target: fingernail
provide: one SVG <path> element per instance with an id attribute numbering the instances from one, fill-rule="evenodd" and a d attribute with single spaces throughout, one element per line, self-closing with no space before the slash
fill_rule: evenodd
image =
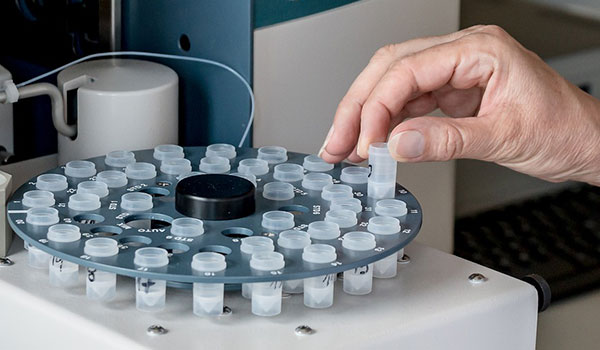
<path id="1" fill-rule="evenodd" d="M 323 144 L 318 153 L 318 155 L 320 158 L 322 154 L 327 146 L 328 143 L 332 135 L 334 130 L 334 126 L 332 125 L 329 131 Z"/>
<path id="2" fill-rule="evenodd" d="M 400 158 L 415 158 L 423 155 L 425 143 L 423 135 L 419 131 L 413 130 L 408 130 L 400 133 L 394 136 L 390 139 L 388 147 L 392 155 L 395 155 Z"/>

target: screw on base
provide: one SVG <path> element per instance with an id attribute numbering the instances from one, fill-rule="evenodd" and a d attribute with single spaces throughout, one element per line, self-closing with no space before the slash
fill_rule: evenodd
<path id="1" fill-rule="evenodd" d="M 6 257 L 0 257 L 0 266 L 11 266 L 15 263 L 12 260 Z"/>
<path id="2" fill-rule="evenodd" d="M 469 281 L 473 284 L 478 284 L 486 282 L 489 279 L 482 274 L 478 273 L 472 273 L 468 278 Z"/>
<path id="3" fill-rule="evenodd" d="M 230 307 L 226 306 L 224 306 L 223 309 L 221 316 L 227 316 L 232 314 L 232 309 Z"/>
<path id="4" fill-rule="evenodd" d="M 163 335 L 169 332 L 168 331 L 166 328 L 165 328 L 159 325 L 150 325 L 152 326 L 148 327 L 147 332 L 149 335 Z"/>
<path id="5" fill-rule="evenodd" d="M 411 261 L 409 256 L 405 254 L 404 255 L 398 258 L 397 262 L 400 264 L 407 264 Z"/>
<path id="6" fill-rule="evenodd" d="M 301 325 L 297 327 L 296 326 L 295 333 L 298 335 L 310 335 L 314 333 L 315 332 L 310 326 L 306 325 Z"/>

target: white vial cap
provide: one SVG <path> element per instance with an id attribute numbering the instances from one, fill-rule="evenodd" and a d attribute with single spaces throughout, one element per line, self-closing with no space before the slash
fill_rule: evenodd
<path id="1" fill-rule="evenodd" d="M 165 174 L 172 175 L 178 175 L 188 173 L 192 171 L 192 168 L 190 160 L 183 158 L 174 158 L 170 159 L 166 159 L 161 162 L 160 171 Z"/>
<path id="2" fill-rule="evenodd" d="M 94 162 L 80 160 L 70 161 L 70 162 L 66 163 L 65 168 L 65 175 L 72 177 L 80 178 L 93 177 L 96 173 L 96 168 Z"/>
<path id="3" fill-rule="evenodd" d="M 47 226 L 59 223 L 58 209 L 47 207 L 41 207 L 39 208 L 32 208 L 27 211 L 26 220 L 28 224 L 43 226 Z"/>
<path id="4" fill-rule="evenodd" d="M 310 236 L 307 232 L 295 230 L 287 230 L 280 233 L 278 238 L 277 243 L 280 247 L 288 249 L 303 249 L 307 246 L 311 244 Z"/>
<path id="5" fill-rule="evenodd" d="M 212 252 L 201 252 L 196 254 L 192 257 L 192 261 L 191 266 L 193 270 L 200 272 L 217 272 L 225 270 L 226 266 L 226 261 L 224 256 L 218 253 Z"/>
<path id="6" fill-rule="evenodd" d="M 230 175 L 240 177 L 246 179 L 252 183 L 255 187 L 257 187 L 257 183 L 256 176 L 250 173 L 243 173 L 235 172 Z"/>
<path id="7" fill-rule="evenodd" d="M 269 166 L 267 161 L 260 159 L 251 158 L 245 159 L 240 161 L 238 167 L 238 172 L 243 173 L 250 173 L 256 176 L 266 175 L 269 171 Z"/>
<path id="8" fill-rule="evenodd" d="M 153 208 L 153 199 L 151 195 L 146 193 L 138 192 L 133 192 L 121 195 L 121 209 L 128 211 L 142 211 L 149 210 Z"/>
<path id="9" fill-rule="evenodd" d="M 36 190 L 32 190 L 24 193 L 23 195 L 22 204 L 27 207 L 33 208 L 40 207 L 49 207 L 55 204 L 54 194 L 50 191 Z"/>
<path id="10" fill-rule="evenodd" d="M 78 241 L 81 237 L 81 235 L 79 227 L 71 224 L 57 224 L 49 227 L 47 235 L 47 239 L 54 242 L 61 243 L 66 243 Z"/>
<path id="11" fill-rule="evenodd" d="M 263 190 L 263 197 L 270 200 L 275 200 L 279 201 L 292 199 L 295 195 L 293 185 L 285 182 L 271 182 L 264 185 Z"/>
<path id="12" fill-rule="evenodd" d="M 369 219 L 368 225 L 367 227 L 368 231 L 374 234 L 385 235 L 390 235 L 394 234 L 399 233 L 401 228 L 400 223 L 398 219 L 394 217 L 384 216 L 376 216 Z"/>
<path id="13" fill-rule="evenodd" d="M 206 150 L 206 157 L 217 156 L 226 158 L 230 160 L 235 158 L 237 154 L 236 155 L 236 150 L 233 145 L 222 143 L 217 144 L 213 144 L 208 146 Z"/>
<path id="14" fill-rule="evenodd" d="M 91 193 L 96 195 L 101 198 L 106 197 L 109 193 L 108 186 L 106 183 L 99 181 L 85 181 L 77 184 L 77 193 Z"/>
<path id="15" fill-rule="evenodd" d="M 36 182 L 36 188 L 39 190 L 44 190 L 54 192 L 65 190 L 68 186 L 67 179 L 65 176 L 57 174 L 44 174 L 38 176 Z"/>
<path id="16" fill-rule="evenodd" d="M 311 239 L 326 240 L 335 239 L 339 237 L 341 233 L 339 225 L 337 223 L 329 221 L 315 221 L 309 224 L 307 232 L 310 236 Z"/>
<path id="17" fill-rule="evenodd" d="M 285 162 L 288 160 L 287 151 L 285 148 L 278 146 L 265 146 L 259 148 L 257 158 L 267 161 L 270 164 L 277 164 Z"/>
<path id="18" fill-rule="evenodd" d="M 347 233 L 343 236 L 342 245 L 345 248 L 350 250 L 363 251 L 374 249 L 376 246 L 376 242 L 375 237 L 372 233 L 357 231 Z"/>
<path id="19" fill-rule="evenodd" d="M 275 166 L 273 175 L 274 179 L 281 181 L 289 182 L 293 182 L 302 180 L 304 176 L 304 169 L 301 165 L 290 163 L 286 163 L 284 164 L 280 164 Z"/>
<path id="20" fill-rule="evenodd" d="M 302 187 L 306 189 L 313 190 L 321 191 L 323 187 L 328 185 L 333 184 L 333 179 L 331 175 L 323 173 L 309 173 L 304 176 L 302 183 Z"/>
<path id="21" fill-rule="evenodd" d="M 89 256 L 96 257 L 108 257 L 113 256 L 118 254 L 119 250 L 117 241 L 113 239 L 104 237 L 97 238 L 92 238 L 86 241 L 84 248 L 84 253 Z"/>
<path id="22" fill-rule="evenodd" d="M 205 157 L 201 159 L 200 163 L 199 170 L 204 172 L 208 174 L 221 174 L 230 171 L 231 167 L 228 159 L 223 157 L 217 156 L 212 156 L 210 157 Z"/>
<path id="23" fill-rule="evenodd" d="M 154 178 L 157 174 L 156 172 L 156 168 L 154 164 L 143 162 L 137 162 L 126 166 L 125 173 L 128 178 L 136 180 L 146 180 Z"/>
<path id="24" fill-rule="evenodd" d="M 116 188 L 126 186 L 128 182 L 127 175 L 123 172 L 115 170 L 106 170 L 97 174 L 96 179 L 97 182 L 102 182 L 106 184 L 110 188 Z"/>
<path id="25" fill-rule="evenodd" d="M 73 210 L 80 211 L 90 211 L 98 209 L 101 207 L 100 197 L 98 195 L 91 193 L 77 193 L 70 196 L 68 202 L 68 208 Z"/>
<path id="26" fill-rule="evenodd" d="M 334 168 L 334 164 L 327 163 L 323 159 L 316 155 L 309 155 L 304 158 L 303 166 L 307 171 L 318 172 L 324 172 L 332 170 Z"/>
<path id="27" fill-rule="evenodd" d="M 107 166 L 123 168 L 127 166 L 136 162 L 135 155 L 134 153 L 129 151 L 123 150 L 117 150 L 108 153 L 105 157 L 105 163 Z"/>
<path id="28" fill-rule="evenodd" d="M 252 255 L 250 262 L 250 267 L 256 270 L 265 271 L 281 270 L 285 266 L 285 262 L 284 257 L 281 253 L 275 252 L 261 252 Z"/>
<path id="29" fill-rule="evenodd" d="M 337 223 L 340 228 L 348 228 L 356 225 L 358 221 L 357 220 L 356 213 L 350 210 L 344 209 L 340 209 L 338 210 L 329 210 L 326 214 L 325 221 Z"/>
<path id="30" fill-rule="evenodd" d="M 303 260 L 310 263 L 318 263 L 318 264 L 334 262 L 337 258 L 336 250 L 333 246 L 325 244 L 313 244 L 304 248 L 302 256 Z"/>
<path id="31" fill-rule="evenodd" d="M 262 226 L 265 228 L 278 231 L 285 230 L 293 228 L 295 224 L 294 220 L 294 216 L 292 213 L 284 211 L 270 211 L 263 214 L 262 219 Z"/>
<path id="32" fill-rule="evenodd" d="M 202 175 L 206 173 L 198 171 L 190 171 L 190 172 L 183 174 L 179 174 L 181 175 L 177 176 L 177 180 L 180 181 L 186 178 L 198 175 Z"/>
<path id="33" fill-rule="evenodd" d="M 341 176 L 340 178 L 342 182 L 353 184 L 364 184 L 368 183 L 369 169 L 365 167 L 351 166 L 342 169 Z"/>
<path id="34" fill-rule="evenodd" d="M 328 201 L 353 198 L 353 190 L 351 186 L 340 184 L 331 184 L 323 187 L 321 195 L 323 199 Z"/>
<path id="35" fill-rule="evenodd" d="M 362 202 L 357 198 L 349 198 L 345 199 L 335 199 L 331 201 L 330 209 L 333 210 L 345 209 L 350 210 L 358 214 L 359 213 L 363 211 Z"/>
<path id="36" fill-rule="evenodd" d="M 155 146 L 153 156 L 156 160 L 161 160 L 177 158 L 184 158 L 184 151 L 183 147 L 177 145 L 169 144 Z"/>
<path id="37" fill-rule="evenodd" d="M 375 206 L 375 213 L 382 216 L 401 217 L 405 216 L 407 214 L 407 210 L 406 203 L 403 201 L 395 199 L 382 199 L 377 202 Z"/>
<path id="38" fill-rule="evenodd" d="M 266 252 L 273 251 L 274 247 L 273 240 L 267 237 L 259 236 L 252 236 L 241 239 L 241 243 L 240 248 L 241 252 L 247 254 L 253 254 L 259 252 Z"/>
<path id="39" fill-rule="evenodd" d="M 199 219 L 193 218 L 177 218 L 172 221 L 170 230 L 172 234 L 176 236 L 187 237 L 193 237 L 203 235 L 204 231 L 203 221 Z"/>
<path id="40" fill-rule="evenodd" d="M 167 250 L 162 248 L 152 247 L 146 247 L 135 250 L 134 264 L 138 266 L 145 267 L 153 268 L 162 267 L 168 265 L 169 261 L 168 254 Z"/>

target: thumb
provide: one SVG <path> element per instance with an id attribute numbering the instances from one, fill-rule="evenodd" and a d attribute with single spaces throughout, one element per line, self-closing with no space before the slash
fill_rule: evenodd
<path id="1" fill-rule="evenodd" d="M 400 124 L 391 132 L 388 143 L 390 154 L 397 160 L 401 162 L 442 161 L 461 158 L 486 159 L 494 156 L 490 154 L 494 148 L 493 144 L 494 140 L 492 129 L 488 124 L 488 119 L 483 116 L 462 118 L 434 117 L 425 116 L 407 120 Z"/>

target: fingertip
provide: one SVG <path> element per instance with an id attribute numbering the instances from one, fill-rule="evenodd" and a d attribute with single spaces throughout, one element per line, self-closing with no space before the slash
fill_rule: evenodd
<path id="1" fill-rule="evenodd" d="M 329 154 L 326 150 L 323 150 L 319 156 L 321 158 L 328 163 L 337 163 L 343 160 L 344 158 L 344 156 L 334 155 Z"/>

